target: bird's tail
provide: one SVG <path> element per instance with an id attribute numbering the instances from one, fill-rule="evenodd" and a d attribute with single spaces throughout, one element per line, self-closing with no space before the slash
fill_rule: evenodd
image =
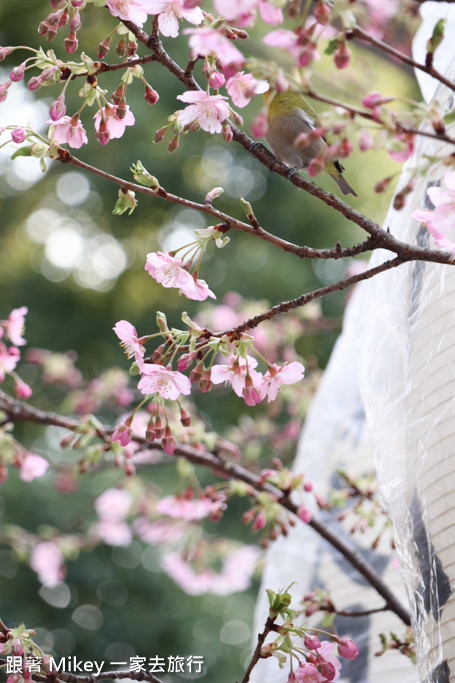
<path id="1" fill-rule="evenodd" d="M 340 174 L 331 174 L 331 176 L 334 180 L 338 186 L 341 192 L 345 195 L 351 194 L 356 197 L 358 196 L 354 189 L 352 188 L 343 176 L 339 173 Z"/>

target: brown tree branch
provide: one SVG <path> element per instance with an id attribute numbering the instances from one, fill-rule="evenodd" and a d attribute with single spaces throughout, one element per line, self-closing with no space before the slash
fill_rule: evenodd
<path id="1" fill-rule="evenodd" d="M 240 465 L 222 458 L 217 453 L 203 452 L 188 445 L 177 445 L 174 453 L 174 457 L 183 457 L 193 464 L 203 466 L 212 470 L 215 475 L 228 476 L 247 483 L 256 491 L 263 491 L 270 494 L 276 502 L 292 514 L 298 517 L 297 506 L 291 499 L 288 491 L 284 491 L 267 482 L 262 482 L 258 476 Z M 406 625 L 410 625 L 410 616 L 405 608 L 385 584 L 380 576 L 359 551 L 314 516 L 308 524 L 324 539 L 346 558 L 349 563 L 358 571 L 385 601 L 386 607 L 395 613 Z M 80 425 L 79 421 L 43 411 L 9 396 L 0 390 L 0 410 L 4 411 L 10 418 L 10 422 L 29 421 L 58 426 L 74 431 Z M 149 442 L 145 439 L 136 437 L 134 440 L 144 448 L 151 450 L 161 450 L 160 444 L 153 442 Z M 104 427 L 98 431 L 98 435 L 104 440 L 108 440 L 113 429 Z"/>
<path id="2" fill-rule="evenodd" d="M 356 25 L 355 27 L 346 31 L 346 38 L 349 40 L 356 38 L 371 44 L 398 60 L 416 69 L 423 71 L 436 79 L 451 90 L 455 90 L 455 84 L 449 79 L 445 77 L 431 65 L 420 64 L 404 53 L 394 48 L 380 40 L 375 38 Z"/>
<path id="3" fill-rule="evenodd" d="M 241 683 L 248 683 L 250 680 L 250 675 L 254 667 L 260 659 L 261 655 L 261 650 L 265 640 L 268 635 L 273 629 L 274 624 L 277 618 L 277 616 L 274 617 L 268 616 L 263 631 L 258 635 L 257 640 L 257 644 L 254 651 L 244 675 Z"/>

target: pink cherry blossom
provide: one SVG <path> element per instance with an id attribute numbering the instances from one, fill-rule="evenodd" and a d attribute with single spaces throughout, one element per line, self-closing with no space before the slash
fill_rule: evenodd
<path id="1" fill-rule="evenodd" d="M 260 0 L 259 5 L 259 11 L 262 19 L 267 23 L 274 25 L 282 23 L 284 19 L 282 9 L 278 7 L 272 2 L 268 0 Z"/>
<path id="2" fill-rule="evenodd" d="M 265 137 L 268 129 L 268 125 L 267 114 L 263 110 L 260 114 L 251 121 L 251 131 L 253 136 L 257 138 Z"/>
<path id="3" fill-rule="evenodd" d="M 143 338 L 138 338 L 137 335 L 136 329 L 132 324 L 125 320 L 121 320 L 114 326 L 113 330 L 120 340 L 122 346 L 127 354 L 128 358 L 134 357 L 140 363 L 145 353 L 145 348 L 142 344 Z"/>
<path id="4" fill-rule="evenodd" d="M 164 36 L 177 37 L 179 29 L 179 19 L 184 19 L 193 24 L 200 24 L 204 18 L 204 14 L 200 7 L 196 6 L 192 8 L 185 8 L 183 0 L 147 0 L 148 13 L 159 14 L 158 21 L 159 30 Z"/>
<path id="5" fill-rule="evenodd" d="M 124 522 L 119 522 L 102 519 L 92 526 L 92 530 L 95 535 L 105 543 L 113 547 L 124 547 L 130 545 L 133 537 L 132 531 L 128 524 Z"/>
<path id="6" fill-rule="evenodd" d="M 246 74 L 242 71 L 228 79 L 226 86 L 227 91 L 235 105 L 242 108 L 248 105 L 254 95 L 266 92 L 269 88 L 267 81 L 255 79 L 251 73 Z"/>
<path id="7" fill-rule="evenodd" d="M 147 544 L 158 545 L 165 543 L 172 543 L 180 540 L 185 533 L 187 527 L 185 522 L 175 522 L 170 520 L 162 519 L 151 522 L 146 517 L 142 516 L 135 519 L 133 523 L 134 533 Z"/>
<path id="8" fill-rule="evenodd" d="M 48 461 L 37 455 L 29 453 L 25 457 L 22 462 L 20 469 L 20 478 L 26 482 L 30 482 L 36 478 L 44 476 L 49 466 Z"/>
<path id="9" fill-rule="evenodd" d="M 177 120 L 185 126 L 197 121 L 202 129 L 213 134 L 222 132 L 222 122 L 229 118 L 230 110 L 225 96 L 219 95 L 211 95 L 204 91 L 187 91 L 176 98 L 190 105 L 177 114 Z"/>
<path id="10" fill-rule="evenodd" d="M 30 386 L 19 377 L 15 377 L 15 388 L 16 396 L 21 399 L 28 399 L 32 394 L 32 390 Z"/>
<path id="11" fill-rule="evenodd" d="M 263 42 L 270 46 L 284 49 L 291 55 L 299 66 L 307 66 L 314 60 L 319 60 L 320 56 L 317 50 L 317 44 L 313 41 L 305 34 L 305 40 L 302 39 L 303 30 L 299 33 L 283 29 L 278 29 L 269 33 L 263 38 Z"/>
<path id="12" fill-rule="evenodd" d="M 314 665 L 310 663 L 305 662 L 301 663 L 299 667 L 295 673 L 295 679 L 296 683 L 324 683 L 326 680 L 318 671 Z"/>
<path id="13" fill-rule="evenodd" d="M 347 659 L 352 660 L 356 658 L 359 654 L 359 650 L 356 644 L 352 640 L 348 639 L 341 639 L 338 643 L 338 651 L 339 655 Z"/>
<path id="14" fill-rule="evenodd" d="M 154 13 L 149 8 L 150 0 L 106 0 L 106 4 L 111 14 L 122 20 L 129 20 L 141 27 L 147 19 L 147 15 Z"/>
<path id="15" fill-rule="evenodd" d="M 223 501 L 214 501 L 207 497 L 192 500 L 181 497 L 170 496 L 166 496 L 159 501 L 156 507 L 156 512 L 167 515 L 174 518 L 185 519 L 192 521 L 201 519 L 213 515 L 217 515 L 225 506 Z"/>
<path id="16" fill-rule="evenodd" d="M 258 0 L 214 0 L 214 5 L 215 11 L 229 22 L 235 23 L 238 26 L 247 26 L 254 22 L 256 11 L 258 4 Z"/>
<path id="17" fill-rule="evenodd" d="M 304 366 L 299 362 L 295 361 L 290 363 L 285 363 L 283 366 L 271 365 L 264 376 L 261 388 L 263 393 L 263 397 L 267 397 L 268 402 L 275 400 L 281 385 L 288 385 L 300 381 L 304 375 Z"/>
<path id="18" fill-rule="evenodd" d="M 162 558 L 161 565 L 173 580 L 187 593 L 191 595 L 201 595 L 208 592 L 220 595 L 227 595 L 245 590 L 251 585 L 251 577 L 257 563 L 260 552 L 255 546 L 246 546 L 235 551 L 224 560 L 221 573 L 217 574 L 210 567 L 197 572 L 177 553 L 169 553 Z"/>
<path id="19" fill-rule="evenodd" d="M 183 32 L 190 35 L 189 43 L 191 50 L 201 57 L 215 56 L 224 68 L 235 63 L 240 68 L 245 62 L 245 57 L 233 44 L 228 38 L 219 31 L 213 28 L 205 27 L 193 29 L 187 29 Z"/>
<path id="20" fill-rule="evenodd" d="M 398 163 L 403 163 L 409 159 L 414 150 L 414 146 L 415 136 L 404 133 L 403 133 L 393 136 L 397 142 L 392 142 L 391 147 L 387 151 L 391 158 Z"/>
<path id="21" fill-rule="evenodd" d="M 164 252 L 152 252 L 147 255 L 145 267 L 146 271 L 158 282 L 163 286 L 168 288 L 173 287 L 177 288 L 190 299 L 202 301 L 209 297 L 216 298 L 204 280 L 196 278 L 182 267 L 182 260 Z"/>
<path id="22" fill-rule="evenodd" d="M 142 371 L 143 375 L 138 384 L 139 390 L 145 395 L 159 393 L 164 399 L 176 400 L 181 394 L 188 395 L 191 393 L 191 383 L 188 377 L 177 371 L 170 370 L 161 365 L 145 363 Z"/>
<path id="23" fill-rule="evenodd" d="M 412 217 L 426 224 L 427 230 L 432 234 L 435 239 L 436 245 L 449 250 L 455 253 L 455 240 L 450 238 L 455 236 L 455 171 L 447 171 L 444 176 L 444 180 L 447 190 L 439 187 L 430 187 L 427 191 L 429 198 L 435 207 L 434 210 L 417 210 L 413 212 Z"/>
<path id="24" fill-rule="evenodd" d="M 50 125 L 48 136 L 57 144 L 68 144 L 72 147 L 77 149 L 88 142 L 87 135 L 78 115 L 72 116 L 74 117 L 64 116 L 57 122 L 49 121 Z"/>
<path id="25" fill-rule="evenodd" d="M 11 342 L 16 346 L 24 345 L 26 342 L 22 335 L 24 331 L 25 323 L 25 317 L 28 312 L 27 306 L 23 306 L 12 310 L 8 317 L 8 319 L 1 324 Z"/>
<path id="26" fill-rule="evenodd" d="M 317 652 L 329 666 L 329 670 L 331 670 L 335 672 L 333 676 L 329 679 L 332 681 L 338 679 L 340 675 L 341 663 L 339 659 L 333 654 L 335 648 L 335 644 L 324 639 L 321 644 L 321 645 L 317 650 Z M 326 674 L 325 678 L 330 678 Z"/>
<path id="27" fill-rule="evenodd" d="M 129 444 L 131 440 L 132 436 L 132 429 L 125 424 L 121 423 L 116 426 L 113 432 L 111 437 L 112 441 L 115 441 L 119 443 L 123 446 L 125 446 Z"/>
<path id="28" fill-rule="evenodd" d="M 237 356 L 232 356 L 230 360 L 229 364 L 221 364 L 213 366 L 211 372 L 211 380 L 213 384 L 219 384 L 225 382 L 230 382 L 234 391 L 239 397 L 243 397 L 243 392 L 245 388 L 247 372 L 253 381 L 253 386 L 259 389 L 262 381 L 262 375 L 254 369 L 257 365 L 257 359 L 247 355 L 247 359 Z"/>
<path id="29" fill-rule="evenodd" d="M 4 380 L 5 374 L 9 373 L 14 370 L 20 358 L 20 351 L 15 347 L 11 347 L 7 348 L 6 345 L 0 342 L 0 382 Z"/>
<path id="30" fill-rule="evenodd" d="M 95 124 L 95 129 L 98 134 L 97 139 L 102 144 L 106 144 L 110 138 L 121 138 L 125 131 L 126 126 L 130 126 L 134 125 L 135 121 L 134 115 L 130 110 L 128 105 L 126 105 L 126 114 L 123 118 L 119 118 L 117 114 L 118 105 L 107 105 L 96 112 L 94 116 Z"/>
<path id="31" fill-rule="evenodd" d="M 100 519 L 107 521 L 119 522 L 124 520 L 127 516 L 131 507 L 132 501 L 130 494 L 125 489 L 109 488 L 96 498 L 94 503 L 94 507 Z"/>
<path id="32" fill-rule="evenodd" d="M 158 251 L 147 254 L 145 268 L 148 273 L 158 282 L 164 287 L 168 288 L 173 287 L 180 288 L 187 283 L 189 272 L 182 268 L 182 260 L 167 253 Z"/>
<path id="33" fill-rule="evenodd" d="M 31 568 L 36 572 L 41 583 L 45 586 L 50 587 L 54 587 L 63 581 L 64 575 L 63 561 L 64 561 L 63 555 L 57 544 L 51 541 L 43 541 L 36 544 L 32 549 L 30 563 Z"/>

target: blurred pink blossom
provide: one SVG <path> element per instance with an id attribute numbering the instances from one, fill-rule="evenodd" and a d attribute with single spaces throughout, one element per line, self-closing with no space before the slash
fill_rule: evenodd
<path id="1" fill-rule="evenodd" d="M 34 454 L 28 453 L 22 461 L 20 469 L 20 478 L 26 482 L 30 482 L 36 478 L 44 476 L 49 466 L 49 462 L 40 456 Z"/>
<path id="2" fill-rule="evenodd" d="M 207 27 L 192 29 L 186 29 L 184 33 L 190 35 L 189 43 L 191 50 L 201 57 L 215 56 L 221 64 L 223 68 L 233 64 L 238 65 L 240 69 L 245 62 L 245 56 L 233 45 L 232 41 L 216 29 Z"/>
<path id="3" fill-rule="evenodd" d="M 2 326 L 11 342 L 16 346 L 20 346 L 26 344 L 26 340 L 22 336 L 24 331 L 25 323 L 25 317 L 28 312 L 27 306 L 23 306 L 12 310 L 6 321 L 3 321 Z"/>
<path id="4" fill-rule="evenodd" d="M 227 80 L 226 89 L 235 105 L 242 108 L 248 105 L 254 95 L 266 92 L 269 88 L 269 84 L 265 80 L 255 79 L 251 73 L 245 74 L 242 70 Z"/>
<path id="5" fill-rule="evenodd" d="M 116 522 L 123 521 L 127 516 L 131 507 L 132 501 L 131 496 L 125 489 L 109 488 L 96 498 L 94 503 L 94 507 L 100 519 L 104 521 L 112 521 Z"/>
<path id="6" fill-rule="evenodd" d="M 129 20 L 141 27 L 146 20 L 148 15 L 153 13 L 149 8 L 150 0 L 106 0 L 106 4 L 111 14 L 122 20 Z"/>
<path id="7" fill-rule="evenodd" d="M 219 513 L 225 507 L 224 500 L 214 501 L 209 498 L 203 497 L 193 500 L 182 497 L 167 496 L 159 500 L 156 506 L 156 512 L 160 514 L 164 514 L 174 518 L 184 519 L 192 521 L 201 519 Z"/>
<path id="8" fill-rule="evenodd" d="M 64 570 L 63 563 L 64 559 L 61 551 L 57 544 L 51 541 L 43 541 L 36 544 L 33 548 L 31 553 L 30 566 L 38 575 L 39 580 L 44 586 L 53 587 L 59 584 L 64 579 Z"/>

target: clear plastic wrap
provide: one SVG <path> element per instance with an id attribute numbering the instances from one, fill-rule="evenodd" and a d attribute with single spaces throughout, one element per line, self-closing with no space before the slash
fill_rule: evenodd
<path id="1" fill-rule="evenodd" d="M 306 420 L 293 470 L 305 473 L 314 482 L 316 490 L 324 495 L 332 484 L 336 467 L 343 464 L 353 476 L 366 473 L 374 467 L 372 453 L 356 376 L 356 343 L 361 312 L 359 298 L 355 293 L 348 306 L 343 329 Z M 265 588 L 281 589 L 296 581 L 290 592 L 294 595 L 293 606 L 297 608 L 302 595 L 316 587 L 330 589 L 332 597 L 338 609 L 367 609 L 381 606 L 383 601 L 348 563 L 310 528 L 300 523 L 290 531 L 290 535 L 273 543 L 268 552 L 255 618 L 255 632 L 262 630 L 268 610 Z M 416 668 L 408 659 L 395 651 L 378 658 L 374 655 L 380 648 L 379 633 L 394 630 L 401 634 L 404 626 L 393 613 L 377 613 L 364 617 L 338 618 L 336 624 L 341 635 L 352 637 L 360 648 L 360 655 L 355 661 L 343 661 L 341 681 L 360 683 L 416 683 L 418 679 Z M 387 585 L 406 603 L 406 597 L 400 576 L 392 561 L 392 550 L 384 543 L 378 551 L 371 551 L 370 547 L 373 535 L 367 534 L 360 538 L 364 554 L 382 576 Z M 261 660 L 251 676 L 252 683 L 284 683 L 287 679 L 288 671 L 279 669 L 277 661 Z M 340 524 L 337 531 L 351 541 Z"/>
<path id="2" fill-rule="evenodd" d="M 363 314 L 359 332 L 359 384 L 374 444 L 381 493 L 386 502 L 395 526 L 401 572 L 409 593 L 421 680 L 430 683 L 455 680 L 455 597 L 451 586 L 455 586 L 455 314 L 454 306 L 455 271 L 453 267 L 421 262 L 405 265 L 378 277 L 362 286 L 360 300 Z M 431 208 L 426 193 L 427 187 L 440 183 L 446 169 L 443 165 L 432 177 L 423 176 L 416 179 L 414 191 L 401 211 L 390 209 L 385 224 L 397 238 L 426 247 L 430 241 L 428 231 L 410 216 L 415 209 Z M 437 157 L 451 152 L 448 147 L 431 139 L 419 138 L 414 155 L 407 164 L 408 170 L 417 166 L 426 155 Z M 442 86 L 436 91 L 436 98 L 449 110 L 453 109 L 453 92 Z M 390 255 L 376 253 L 372 260 L 372 266 Z M 400 180 L 401 188 L 408 180 L 406 171 Z M 447 76 L 453 79 L 455 68 L 453 64 Z"/>

